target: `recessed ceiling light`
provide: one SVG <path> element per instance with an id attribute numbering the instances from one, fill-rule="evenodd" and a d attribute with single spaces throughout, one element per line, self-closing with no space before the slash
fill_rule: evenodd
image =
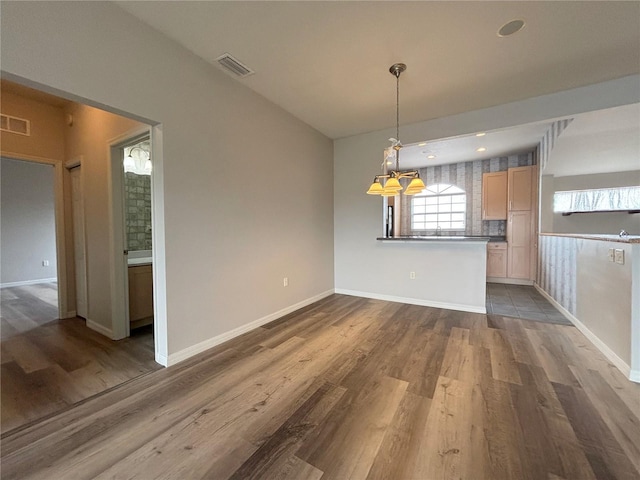
<path id="1" fill-rule="evenodd" d="M 486 133 L 484 132 L 479 132 L 481 133 L 477 133 L 476 136 L 477 137 L 481 137 L 486 135 Z"/>
<path id="2" fill-rule="evenodd" d="M 422 146 L 421 147 L 426 145 L 426 144 L 424 141 L 423 143 L 419 143 L 418 146 Z"/>
<path id="3" fill-rule="evenodd" d="M 523 29 L 525 25 L 525 21 L 518 19 L 509 21 L 509 22 L 505 24 L 498 30 L 497 35 L 500 37 L 506 37 L 514 34 Z"/>
<path id="4" fill-rule="evenodd" d="M 480 147 L 475 151 L 479 152 L 483 152 L 486 151 L 486 148 L 484 147 Z"/>
<path id="5" fill-rule="evenodd" d="M 430 156 L 429 154 L 427 158 L 429 159 L 433 159 L 436 158 L 436 155 L 431 154 Z"/>

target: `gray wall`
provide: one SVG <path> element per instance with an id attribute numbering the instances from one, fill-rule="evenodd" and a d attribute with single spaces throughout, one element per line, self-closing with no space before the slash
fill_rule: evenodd
<path id="1" fill-rule="evenodd" d="M 608 213 L 604 212 L 573 214 L 569 216 L 563 216 L 559 213 L 553 213 L 553 194 L 558 191 L 616 187 L 640 185 L 640 170 L 632 171 L 560 177 L 542 176 L 541 203 L 541 231 L 552 233 L 590 233 L 617 234 L 622 228 L 631 234 L 640 234 L 640 214 L 630 214 L 622 212 L 616 213 Z"/>
<path id="2" fill-rule="evenodd" d="M 39 280 L 56 278 L 55 210 L 54 205 L 54 166 L 31 162 L 12 160 L 3 157 L 0 161 L 1 193 L 0 214 L 1 219 L 0 258 L 1 282 L 3 286 L 17 282 L 35 282 Z M 49 260 L 49 266 L 42 266 L 43 260 Z"/>
<path id="3" fill-rule="evenodd" d="M 325 136 L 129 14 L 111 2 L 7 2 L 2 4 L 2 71 L 9 78 L 23 79 L 86 99 L 117 112 L 125 112 L 161 126 L 161 161 L 154 166 L 154 185 L 163 201 L 163 227 L 156 223 L 153 250 L 163 257 L 155 271 L 166 272 L 167 345 L 157 347 L 175 358 L 193 353 L 205 344 L 254 322 L 323 294 L 333 289 L 333 194 L 332 141 Z M 109 250 L 88 252 L 89 260 L 95 259 L 93 272 L 108 279 Z M 88 219 L 87 228 L 109 232 L 107 215 Z M 102 297 L 107 310 L 114 295 L 107 287 L 95 292 Z M 114 84 L 112 75 L 127 71 Z M 96 210 L 101 197 L 87 206 Z M 283 277 L 289 277 L 288 287 L 283 287 Z"/>

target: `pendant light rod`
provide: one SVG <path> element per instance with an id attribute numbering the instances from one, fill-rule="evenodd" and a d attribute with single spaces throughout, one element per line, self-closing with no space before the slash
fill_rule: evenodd
<path id="1" fill-rule="evenodd" d="M 395 152 L 395 170 L 387 173 L 383 169 L 383 174 L 375 176 L 372 184 L 366 193 L 372 195 L 381 195 L 386 197 L 398 195 L 403 188 L 399 181 L 402 179 L 411 179 L 411 182 L 404 192 L 405 195 L 414 195 L 420 193 L 425 187 L 417 170 L 408 171 L 402 172 L 399 167 L 400 150 L 402 149 L 402 145 L 399 139 L 399 80 L 400 74 L 406 70 L 407 66 L 402 63 L 396 63 L 389 68 L 389 72 L 396 77 L 396 139 L 391 139 L 392 143 L 391 147 Z M 386 180 L 384 186 L 380 183 L 382 179 Z M 384 163 L 382 167 L 387 167 Z M 387 157 L 384 158 L 386 163 Z"/>
<path id="2" fill-rule="evenodd" d="M 396 63 L 390 67 L 389 72 L 396 77 L 396 139 L 399 143 L 399 78 L 401 73 L 404 72 L 407 68 L 406 64 L 400 63 Z"/>

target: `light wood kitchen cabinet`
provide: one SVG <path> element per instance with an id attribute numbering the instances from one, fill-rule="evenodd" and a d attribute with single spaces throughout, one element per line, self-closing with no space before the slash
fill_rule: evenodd
<path id="1" fill-rule="evenodd" d="M 489 242 L 487 245 L 487 270 L 486 277 L 503 278 L 507 277 L 507 242 Z"/>
<path id="2" fill-rule="evenodd" d="M 507 226 L 508 252 L 508 277 L 518 279 L 528 280 L 532 279 L 531 262 L 532 236 L 532 211 L 511 211 L 509 215 Z"/>
<path id="3" fill-rule="evenodd" d="M 140 266 L 131 266 L 128 268 L 129 290 L 129 305 L 130 321 L 132 328 L 152 323 L 153 319 L 153 290 L 152 269 L 152 265 L 144 265 Z"/>
<path id="4" fill-rule="evenodd" d="M 516 211 L 528 211 L 532 210 L 533 191 L 535 166 L 526 166 L 522 167 L 517 167 L 508 169 L 508 208 L 509 212 Z"/>
<path id="5" fill-rule="evenodd" d="M 507 220 L 507 195 L 508 173 L 507 171 L 484 173 L 482 184 L 482 220 Z"/>

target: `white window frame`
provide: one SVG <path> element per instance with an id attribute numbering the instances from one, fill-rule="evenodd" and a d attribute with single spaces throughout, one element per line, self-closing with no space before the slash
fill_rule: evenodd
<path id="1" fill-rule="evenodd" d="M 420 194 L 414 195 L 411 199 L 411 210 L 410 219 L 412 232 L 435 232 L 439 230 L 452 231 L 465 231 L 466 225 L 466 192 L 458 186 L 441 183 L 427 186 Z M 454 213 L 458 219 L 451 218 Z"/>

